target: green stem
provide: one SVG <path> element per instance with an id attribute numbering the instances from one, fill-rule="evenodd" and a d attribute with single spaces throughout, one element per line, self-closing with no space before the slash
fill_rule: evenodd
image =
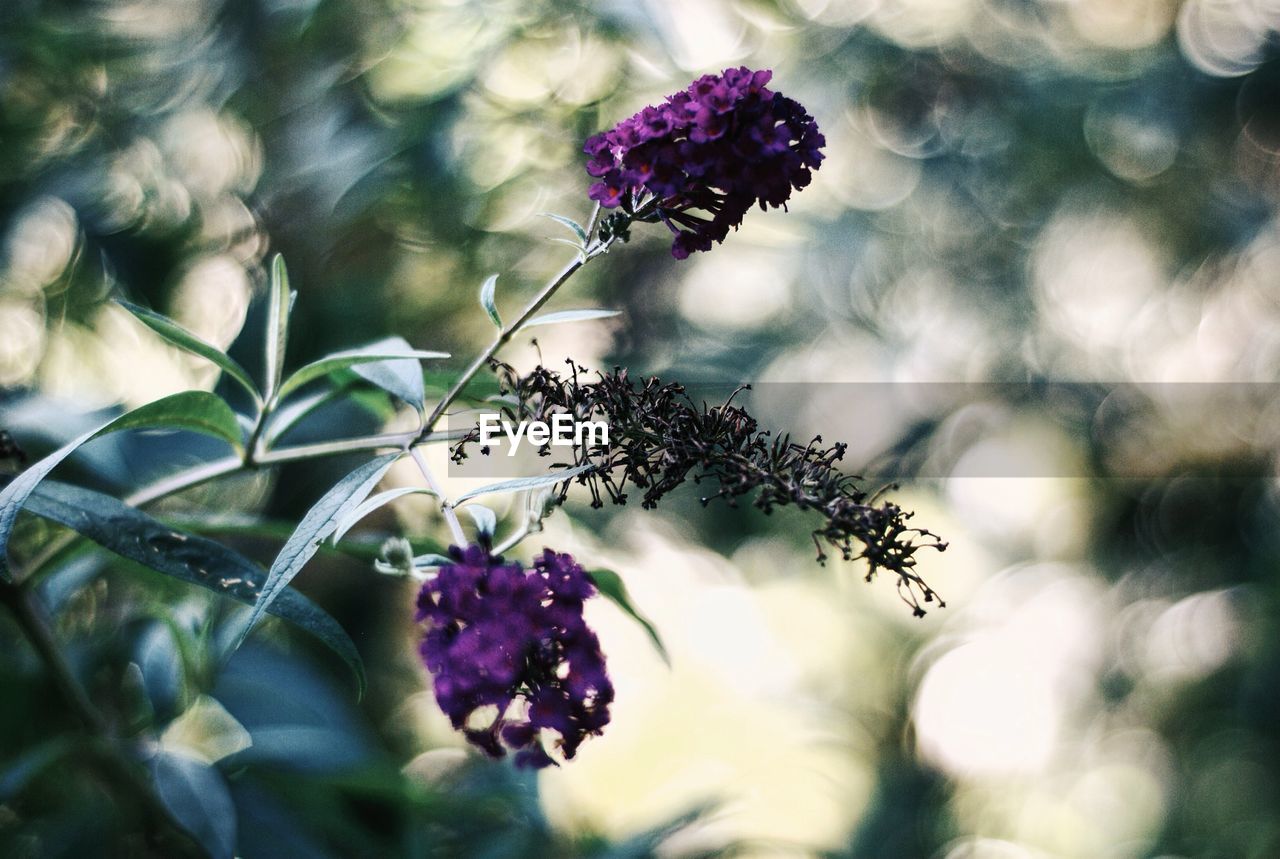
<path id="1" fill-rule="evenodd" d="M 530 518 L 527 518 L 522 524 L 505 539 L 492 548 L 492 555 L 501 555 L 510 550 L 520 543 L 523 539 L 531 534 L 533 530 Z"/>
<path id="2" fill-rule="evenodd" d="M 254 467 L 262 453 L 259 449 L 268 420 L 276 405 L 276 396 L 271 396 L 259 410 L 258 415 L 245 446 L 243 464 L 250 468 Z"/>
<path id="3" fill-rule="evenodd" d="M 448 501 L 444 494 L 443 489 L 435 478 L 424 457 L 418 447 L 412 445 L 409 450 L 411 455 L 423 476 L 428 487 L 436 496 L 440 503 L 442 512 L 456 545 L 460 547 L 466 547 L 467 541 L 454 508 Z"/>

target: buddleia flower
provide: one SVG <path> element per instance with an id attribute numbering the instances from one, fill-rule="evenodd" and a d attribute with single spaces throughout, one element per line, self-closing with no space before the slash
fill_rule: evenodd
<path id="1" fill-rule="evenodd" d="M 823 159 L 825 140 L 815 121 L 798 102 L 768 88 L 773 72 L 742 67 L 702 77 L 658 106 L 651 106 L 586 141 L 587 172 L 597 179 L 588 192 L 602 207 L 622 211 L 620 225 L 606 219 L 606 225 L 613 231 L 634 220 L 663 222 L 673 233 L 672 255 L 679 260 L 724 240 L 730 230 L 737 228 L 752 205 L 784 207 L 792 192 L 808 185 Z"/>
<path id="2" fill-rule="evenodd" d="M 424 584 L 418 598 L 418 620 L 427 626 L 419 651 L 433 679 L 435 698 L 454 726 L 487 755 L 497 758 L 515 750 L 517 765 L 538 768 L 557 763 L 548 748 L 571 760 L 586 737 L 600 734 L 607 724 L 614 693 L 598 640 L 583 618 L 583 603 L 596 592 L 584 569 L 569 555 L 546 550 L 528 568 L 492 555 L 486 547 L 449 548 L 450 563 Z M 484 709 L 493 708 L 496 715 L 486 724 L 475 724 Z"/>

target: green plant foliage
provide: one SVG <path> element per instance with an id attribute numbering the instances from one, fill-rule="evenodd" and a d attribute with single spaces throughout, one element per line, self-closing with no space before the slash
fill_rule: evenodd
<path id="1" fill-rule="evenodd" d="M 280 384 L 277 396 L 282 398 L 301 387 L 317 379 L 348 369 L 354 369 L 361 365 L 397 363 L 399 358 L 406 358 L 414 360 L 449 358 L 448 353 L 419 350 L 411 350 L 406 352 L 369 347 L 367 348 L 335 353 L 304 366 L 293 373 Z"/>
<path id="2" fill-rule="evenodd" d="M 461 494 L 453 503 L 456 505 L 483 495 L 497 493 L 507 493 L 553 486 L 566 481 L 593 468 L 590 464 L 560 470 L 545 475 L 500 481 L 473 489 Z"/>
<path id="3" fill-rule="evenodd" d="M 42 479 L 83 444 L 107 434 L 130 429 L 178 429 L 189 430 L 222 439 L 238 449 L 242 448 L 240 425 L 232 411 L 220 398 L 206 392 L 192 391 L 172 395 L 122 415 L 91 431 L 83 434 L 25 470 L 0 492 L 0 579 L 10 579 L 7 557 L 9 539 L 19 512 L 28 497 Z"/>
<path id="4" fill-rule="evenodd" d="M 149 762 L 151 774 L 159 796 L 176 819 L 203 847 L 212 859 L 229 859 L 235 854 L 237 819 L 226 781 L 215 768 L 201 761 L 183 755 L 159 751 Z"/>
<path id="5" fill-rule="evenodd" d="M 62 524 L 123 558 L 183 582 L 199 586 L 248 606 L 256 606 L 268 576 L 262 567 L 220 543 L 173 528 L 107 495 L 54 481 L 45 481 L 29 497 L 27 507 L 33 514 Z M 306 631 L 335 653 L 352 672 L 362 695 L 365 684 L 364 666 L 356 647 L 341 626 L 323 610 L 295 590 L 286 588 L 266 604 L 266 611 Z"/>
<path id="6" fill-rule="evenodd" d="M 671 663 L 670 655 L 666 648 L 656 627 L 636 608 L 622 579 L 616 572 L 604 569 L 589 570 L 588 575 L 600 593 L 608 599 L 644 629 L 658 653 L 667 664 Z"/>
<path id="7" fill-rule="evenodd" d="M 337 528 L 342 520 L 360 505 L 401 454 L 393 453 L 374 458 L 355 469 L 333 487 L 309 510 L 272 563 L 247 622 L 236 637 L 232 649 L 239 647 L 254 626 L 286 590 L 289 584 L 318 550 L 320 546 Z"/>
<path id="8" fill-rule="evenodd" d="M 580 309 L 554 312 L 534 317 L 524 327 L 532 327 L 572 322 L 611 318 L 620 315 L 620 311 L 613 311 L 601 309 Z"/>
<path id="9" fill-rule="evenodd" d="M 395 396 L 419 412 L 423 411 L 425 396 L 422 367 L 418 359 L 407 357 L 407 359 L 355 364 L 350 368 L 354 374 Z M 414 351 L 407 341 L 400 337 L 389 337 L 366 346 L 369 350 L 407 356 Z"/>
<path id="10" fill-rule="evenodd" d="M 479 300 L 482 307 L 494 325 L 501 331 L 503 324 L 495 303 L 498 274 L 493 274 L 486 278 L 482 283 L 479 294 Z"/>
<path id="11" fill-rule="evenodd" d="M 223 351 L 199 338 L 176 323 L 164 316 L 122 300 L 117 302 L 151 329 L 176 346 L 212 362 L 236 382 L 256 400 L 260 399 L 258 390 L 246 371 Z"/>
<path id="12" fill-rule="evenodd" d="M 270 400 L 278 396 L 283 371 L 288 339 L 290 317 L 297 294 L 291 290 L 283 255 L 277 254 L 272 261 L 267 308 L 268 314 L 264 341 L 265 345 L 264 357 L 266 398 Z"/>

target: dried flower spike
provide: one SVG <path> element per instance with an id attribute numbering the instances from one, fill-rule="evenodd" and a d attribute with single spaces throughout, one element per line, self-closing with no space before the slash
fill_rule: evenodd
<path id="1" fill-rule="evenodd" d="M 606 497 L 614 503 L 625 503 L 632 489 L 638 491 L 643 508 L 654 508 L 667 493 L 690 480 L 716 487 L 701 500 L 706 504 L 718 497 L 733 506 L 746 496 L 764 513 L 788 506 L 815 513 L 819 520 L 812 534 L 819 561 L 826 560 L 824 546 L 835 550 L 844 560 L 865 560 L 868 582 L 880 571 L 896 576 L 900 595 L 918 617 L 925 615 L 924 603 L 945 604 L 915 570 L 920 549 L 945 550 L 946 544 L 930 531 L 910 525 L 913 514 L 862 489 L 836 466 L 846 452 L 845 444 L 825 445 L 819 437 L 803 445 L 761 429 L 749 413 L 730 401 L 719 406 L 695 405 L 680 385 L 649 378 L 635 383 L 622 368 L 589 380 L 571 360 L 567 375 L 540 366 L 522 377 L 509 366 L 495 362 L 503 393 L 513 395 L 518 409 L 510 417 L 551 422 L 555 414 L 570 414 L 577 420 L 603 420 L 612 428 L 609 444 L 584 443 L 573 449 L 573 464 L 597 466 L 572 479 L 588 487 L 598 508 Z M 460 462 L 479 434 L 474 431 L 454 445 L 453 458 Z M 545 444 L 540 452 L 548 456 L 552 449 Z M 563 499 L 567 482 L 559 490 Z"/>
<path id="2" fill-rule="evenodd" d="M 684 260 L 691 252 L 709 250 L 714 242 L 722 242 L 731 228 L 737 228 L 752 205 L 784 207 L 792 191 L 807 186 L 823 158 L 824 138 L 813 119 L 798 102 L 766 88 L 773 72 L 742 67 L 700 78 L 659 105 L 648 107 L 606 132 L 590 137 L 585 144 L 588 174 L 598 178 L 588 195 L 606 208 L 620 208 L 636 221 L 661 221 L 673 232 L 672 256 Z"/>

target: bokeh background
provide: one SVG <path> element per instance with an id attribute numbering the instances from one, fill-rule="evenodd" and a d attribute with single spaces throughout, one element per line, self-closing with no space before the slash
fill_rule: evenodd
<path id="1" fill-rule="evenodd" d="M 775 69 L 775 87 L 806 104 L 826 133 L 828 161 L 786 212 L 753 213 L 722 248 L 676 263 L 656 227 L 575 278 L 556 306 L 616 306 L 620 319 L 542 330 L 541 356 L 696 383 L 772 382 L 754 404 L 764 424 L 851 442 L 850 466 L 907 476 L 897 497 L 952 545 L 922 566 L 949 606 L 914 620 L 886 580 L 864 585 L 858 566 L 815 564 L 804 518 L 700 507 L 693 488 L 661 511 L 591 510 L 577 498 L 536 540 L 619 572 L 672 651 L 666 667 L 641 630 L 608 604 L 592 608 L 619 692 L 612 726 L 569 766 L 533 777 L 472 758 L 435 708 L 415 652 L 411 587 L 343 557 L 322 555 L 298 582 L 350 630 L 371 669 L 370 695 L 358 706 L 338 668 L 277 626 L 211 686 L 177 669 L 184 634 L 221 610 L 216 601 L 92 552 L 72 557 L 43 593 L 102 706 L 163 746 L 203 749 L 234 803 L 243 856 L 753 855 L 993 859 L 1280 856 L 1280 499 L 1276 468 L 1280 355 L 1280 4 L 1273 0 L 655 0 L 596 2 L 394 0 L 4 0 L 0 15 L 0 422 L 36 454 L 98 419 L 91 413 L 218 381 L 107 302 L 120 295 L 170 314 L 254 368 L 267 254 L 284 252 L 298 291 L 291 362 L 394 334 L 466 357 L 490 336 L 474 295 L 484 275 L 500 271 L 499 306 L 514 310 L 565 258 L 542 211 L 587 216 L 580 141 L 706 72 L 741 64 Z M 10 856 L 89 855 L 104 843 L 130 845 L 136 810 L 75 762 L 35 766 L 72 723 L 6 619 L 0 620 L 0 843 Z M 298 515 L 353 462 L 338 460 L 210 486 L 165 509 L 248 512 L 270 522 Z M 124 439 L 82 456 L 65 477 L 121 489 L 200 458 L 198 447 Z M 350 435 L 404 419 L 375 399 L 326 413 L 298 438 Z M 429 508 L 403 504 L 367 530 L 440 536 Z M 278 541 L 225 528 L 238 547 L 268 561 Z M 872 408 L 854 394 L 867 382 L 883 386 Z M 525 367 L 537 356 L 526 338 L 510 354 Z"/>

